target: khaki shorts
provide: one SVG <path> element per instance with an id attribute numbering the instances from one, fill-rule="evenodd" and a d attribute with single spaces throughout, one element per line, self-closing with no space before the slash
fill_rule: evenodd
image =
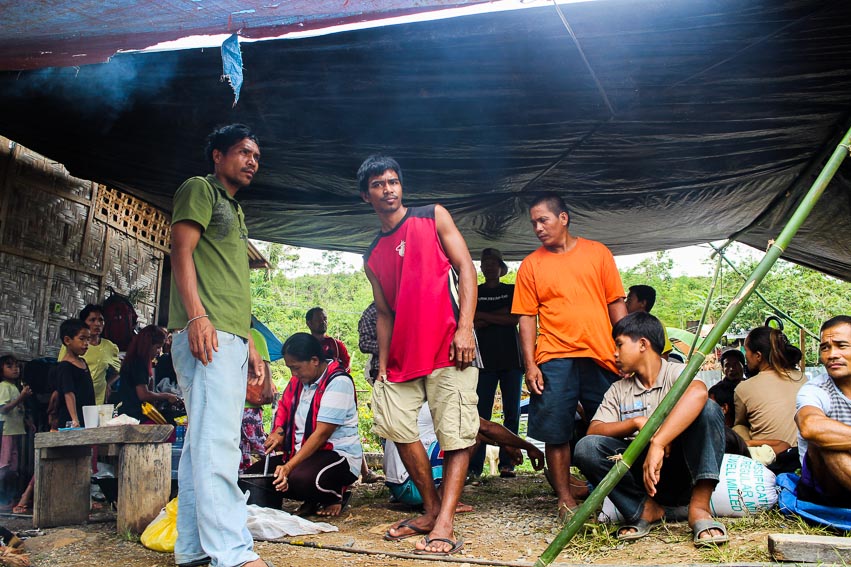
<path id="1" fill-rule="evenodd" d="M 405 382 L 375 381 L 371 404 L 375 415 L 373 433 L 397 443 L 408 443 L 419 442 L 420 436 L 416 420 L 424 402 L 428 401 L 438 441 L 443 450 L 448 451 L 464 449 L 474 445 L 479 428 L 476 387 L 478 379 L 478 369 L 473 367 L 460 371 L 453 366 L 439 369 L 424 377 Z"/>

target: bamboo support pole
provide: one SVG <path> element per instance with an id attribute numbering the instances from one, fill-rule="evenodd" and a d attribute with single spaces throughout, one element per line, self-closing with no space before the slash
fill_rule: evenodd
<path id="1" fill-rule="evenodd" d="M 535 563 L 535 567 L 545 567 L 553 563 L 558 555 L 578 531 L 586 520 L 629 470 L 685 391 L 699 370 L 707 354 L 720 339 L 764 277 L 770 270 L 811 212 L 841 164 L 851 150 L 851 128 L 845 134 L 820 173 L 775 241 L 769 241 L 769 246 L 764 256 L 728 306 L 688 363 L 680 376 L 634 440 L 628 447 L 620 459 L 580 507 Z"/>
<path id="2" fill-rule="evenodd" d="M 695 335 L 689 350 L 686 361 L 690 359 L 695 350 L 700 337 L 700 334 L 706 319 L 713 296 L 718 283 L 721 266 L 721 261 L 720 257 L 716 261 L 716 265 L 712 281 L 707 298 L 705 302 L 701 317 L 696 330 Z"/>

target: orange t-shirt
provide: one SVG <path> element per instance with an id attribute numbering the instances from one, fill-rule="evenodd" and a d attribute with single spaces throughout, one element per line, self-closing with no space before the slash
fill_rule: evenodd
<path id="1" fill-rule="evenodd" d="M 539 332 L 537 339 L 535 359 L 539 365 L 551 359 L 564 358 L 590 358 L 613 372 L 618 372 L 614 362 L 614 342 L 611 336 L 612 329 L 607 305 L 625 296 L 621 279 L 612 254 L 604 244 L 595 241 L 579 238 L 575 247 L 565 254 L 554 254 L 542 246 L 524 259 L 517 274 L 512 310 L 514 315 L 537 315 Z"/>

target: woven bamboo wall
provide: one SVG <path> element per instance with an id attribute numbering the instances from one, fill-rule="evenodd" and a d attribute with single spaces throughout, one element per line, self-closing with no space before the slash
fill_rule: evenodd
<path id="1" fill-rule="evenodd" d="M 140 326 L 155 321 L 159 290 L 160 269 L 164 255 L 168 252 L 169 219 L 166 214 L 135 198 L 119 191 L 71 176 L 63 166 L 0 136 L 0 353 L 12 353 L 25 360 L 42 356 L 55 356 L 59 348 L 58 327 L 64 319 L 76 316 L 86 303 L 102 303 L 111 289 L 134 298 Z"/>

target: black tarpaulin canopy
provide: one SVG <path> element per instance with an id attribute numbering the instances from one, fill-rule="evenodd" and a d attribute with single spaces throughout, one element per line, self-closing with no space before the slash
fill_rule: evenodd
<path id="1" fill-rule="evenodd" d="M 526 205 L 538 192 L 561 192 L 571 208 L 571 232 L 604 242 L 617 254 L 644 252 L 729 238 L 760 248 L 777 234 L 851 120 L 851 4 L 844 1 L 601 1 L 561 5 L 574 41 L 554 6 L 376 28 L 305 39 L 242 44 L 245 80 L 238 105 L 232 109 L 233 93 L 218 81 L 223 63 L 218 49 L 116 55 L 106 64 L 0 74 L 0 133 L 65 164 L 74 175 L 117 186 L 169 209 L 171 195 L 185 177 L 204 171 L 203 138 L 216 124 L 239 121 L 252 125 L 261 137 L 262 163 L 256 181 L 241 195 L 252 238 L 326 249 L 363 252 L 377 231 L 377 219 L 358 196 L 354 172 L 364 157 L 378 150 L 395 156 L 403 167 L 406 204 L 440 202 L 451 211 L 474 254 L 488 245 L 501 248 L 509 259 L 520 259 L 538 245 L 527 221 Z M 851 281 L 851 200 L 849 172 L 841 170 L 783 257 Z"/>

